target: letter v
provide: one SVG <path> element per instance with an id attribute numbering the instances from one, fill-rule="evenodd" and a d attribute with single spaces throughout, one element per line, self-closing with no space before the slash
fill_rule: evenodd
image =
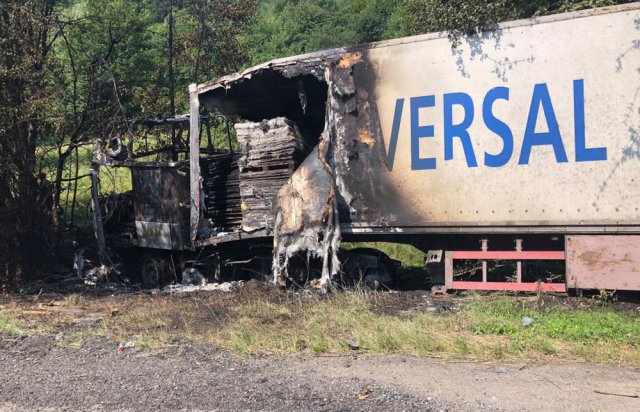
<path id="1" fill-rule="evenodd" d="M 373 137 L 374 135 L 374 144 L 377 145 L 384 163 L 389 171 L 392 171 L 393 167 L 399 132 L 403 110 L 404 103 L 404 99 L 397 99 L 396 102 L 388 152 L 386 148 L 378 111 L 377 104 L 372 99 L 370 102 L 370 132 Z"/>

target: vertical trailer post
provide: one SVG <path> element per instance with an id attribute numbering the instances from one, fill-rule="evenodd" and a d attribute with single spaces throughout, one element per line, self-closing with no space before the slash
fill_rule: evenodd
<path id="1" fill-rule="evenodd" d="M 516 263 L 516 267 L 517 283 L 521 283 L 522 281 L 522 263 L 519 259 Z M 517 239 L 515 240 L 516 246 L 516 250 L 517 252 L 521 252 L 523 250 L 522 247 L 523 240 L 521 239 Z"/>
<path id="2" fill-rule="evenodd" d="M 488 270 L 487 261 L 483 259 L 482 264 L 482 282 L 487 282 L 488 274 Z M 484 253 L 488 251 L 488 239 L 482 239 L 481 242 L 481 249 Z"/>
<path id="3" fill-rule="evenodd" d="M 199 125 L 199 104 L 198 89 L 196 84 L 189 85 L 190 101 L 190 122 L 189 145 L 190 179 L 190 239 L 192 243 L 196 240 L 199 224 L 201 196 L 200 154 L 199 153 L 200 146 Z"/>

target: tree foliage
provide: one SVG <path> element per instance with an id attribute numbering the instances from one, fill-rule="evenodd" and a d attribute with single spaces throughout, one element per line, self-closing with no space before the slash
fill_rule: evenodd
<path id="1" fill-rule="evenodd" d="M 247 32 L 241 39 L 254 65 L 271 59 L 325 49 L 431 32 L 449 31 L 454 45 L 460 35 L 474 33 L 493 28 L 498 22 L 621 3 L 626 1 L 606 0 L 414 0 L 394 1 L 387 0 L 263 0 Z"/>
<path id="2" fill-rule="evenodd" d="M 431 32 L 448 31 L 455 46 L 460 35 L 476 33 L 493 28 L 500 22 L 550 14 L 616 4 L 625 1 L 604 0 L 496 0 L 403 0 L 390 20 L 386 33 L 390 37 L 398 37 Z"/>

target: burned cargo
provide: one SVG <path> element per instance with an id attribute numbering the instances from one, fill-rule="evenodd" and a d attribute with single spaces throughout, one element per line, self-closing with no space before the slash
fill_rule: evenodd
<path id="1" fill-rule="evenodd" d="M 272 230 L 274 221 L 274 201 L 277 197 L 278 192 L 286 183 L 310 150 L 304 143 L 299 131 L 293 123 L 284 118 L 278 118 L 258 123 L 241 123 L 235 125 L 237 139 L 240 144 L 242 156 L 239 160 L 240 180 L 241 208 L 243 213 L 242 224 L 242 229 L 247 232 L 263 229 Z"/>

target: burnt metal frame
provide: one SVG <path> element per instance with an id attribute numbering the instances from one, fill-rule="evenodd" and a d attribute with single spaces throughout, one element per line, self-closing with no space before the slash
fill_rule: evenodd
<path id="1" fill-rule="evenodd" d="M 146 118 L 136 119 L 118 122 L 110 122 L 106 129 L 105 136 L 109 130 L 113 128 L 125 126 L 128 133 L 132 135 L 136 127 L 141 126 L 145 126 L 149 127 L 156 126 L 171 125 L 175 128 L 175 124 L 185 124 L 190 122 L 189 116 L 181 116 L 166 118 Z M 129 138 L 127 142 L 121 142 L 126 146 L 129 151 L 129 158 L 125 161 L 118 161 L 112 162 L 112 166 L 131 166 L 132 162 L 139 163 L 159 163 L 157 162 L 134 162 L 138 159 L 155 154 L 170 151 L 190 151 L 186 148 L 178 147 L 177 149 L 173 144 L 142 152 L 135 152 L 132 150 L 133 138 Z M 216 120 L 220 119 L 224 121 L 226 130 L 227 151 L 233 154 L 233 149 L 231 143 L 231 137 L 229 119 L 226 115 L 204 115 L 199 117 L 206 127 L 198 130 L 201 138 L 203 131 L 206 131 L 207 137 L 207 149 L 211 150 L 215 149 L 215 144 L 211 141 L 210 120 Z"/>
<path id="2" fill-rule="evenodd" d="M 522 242 L 518 239 L 516 242 L 516 251 L 488 251 L 487 240 L 482 240 L 482 251 L 445 251 L 445 287 L 451 289 L 470 290 L 533 291 L 558 292 L 566 292 L 566 283 L 522 282 L 521 269 L 521 261 L 526 260 L 565 260 L 565 251 L 522 251 Z M 513 260 L 517 261 L 517 282 L 487 282 L 487 276 L 488 272 L 487 265 L 487 260 Z M 482 281 L 454 281 L 453 270 L 453 266 L 454 260 L 482 260 Z"/>
<path id="3" fill-rule="evenodd" d="M 149 162 L 137 161 L 137 159 L 153 154 L 171 150 L 175 152 L 176 148 L 172 145 L 159 148 L 149 152 L 135 154 L 130 149 L 126 160 L 92 161 L 91 171 L 92 193 L 92 201 L 94 205 L 94 225 L 101 261 L 110 260 L 106 254 L 106 249 L 103 222 L 98 205 L 99 189 L 99 166 L 126 167 L 159 167 L 166 166 L 171 167 L 175 166 L 177 162 Z M 189 122 L 189 150 L 190 154 L 189 161 L 193 171 L 195 166 L 196 173 L 190 175 L 200 180 L 199 155 L 200 148 L 199 141 L 199 122 L 201 117 L 197 108 L 193 119 L 188 116 L 165 118 L 149 118 L 129 120 L 121 122 L 112 122 L 105 128 L 104 137 L 113 128 L 125 125 L 127 133 L 132 133 L 134 128 L 139 125 L 156 126 Z M 230 129 L 228 117 L 223 115 L 201 116 L 206 125 L 208 143 L 211 148 L 211 137 L 208 123 L 209 119 L 225 119 L 228 149 L 231 154 L 232 152 Z M 195 207 L 199 214 L 199 203 L 194 203 L 192 194 L 190 208 L 192 221 Z M 105 140 L 99 139 L 97 149 L 105 150 Z M 134 139 L 130 138 L 128 142 L 120 142 L 129 149 Z M 195 237 L 190 230 L 190 240 L 193 248 Z M 196 133 L 193 133 L 193 121 L 197 122 Z M 189 187 L 193 188 L 193 179 L 191 179 Z M 197 144 L 193 145 L 194 136 Z M 196 156 L 192 155 L 195 149 Z"/>

